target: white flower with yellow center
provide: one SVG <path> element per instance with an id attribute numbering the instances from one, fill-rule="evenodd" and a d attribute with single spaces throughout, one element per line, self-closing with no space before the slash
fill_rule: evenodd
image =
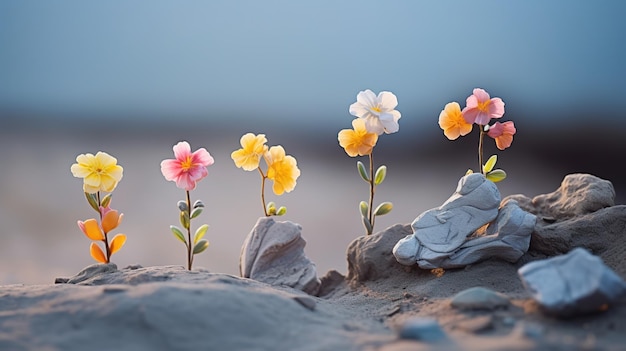
<path id="1" fill-rule="evenodd" d="M 398 103 L 396 96 L 390 92 L 384 91 L 376 95 L 370 89 L 359 92 L 357 96 L 357 102 L 353 103 L 349 108 L 349 113 L 354 116 L 364 119 L 367 131 L 373 133 L 380 135 L 384 133 L 388 134 L 397 132 L 399 129 L 398 121 L 401 117 L 400 111 L 395 110 Z"/>

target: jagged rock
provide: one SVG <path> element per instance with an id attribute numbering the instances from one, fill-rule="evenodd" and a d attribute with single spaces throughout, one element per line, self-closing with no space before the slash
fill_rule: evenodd
<path id="1" fill-rule="evenodd" d="M 72 277 L 68 278 L 55 278 L 55 284 L 78 284 L 92 279 L 102 274 L 105 274 L 117 271 L 117 265 L 113 263 L 108 263 L 104 264 L 93 264 L 86 267 L 78 273 Z"/>
<path id="2" fill-rule="evenodd" d="M 358 237 L 351 242 L 347 249 L 348 273 L 346 277 L 349 280 L 363 281 L 374 280 L 388 277 L 404 267 L 398 263 L 392 254 L 392 249 L 397 242 L 411 233 L 411 227 L 408 225 L 401 225 L 397 224 L 383 231 L 370 235 Z"/>
<path id="3" fill-rule="evenodd" d="M 535 225 L 536 217 L 522 210 L 515 201 L 510 201 L 499 209 L 500 201 L 500 194 L 494 183 L 488 180 L 481 174 L 472 174 L 462 177 L 455 192 L 441 207 L 426 211 L 416 218 L 412 225 L 413 233 L 397 242 L 393 249 L 393 254 L 400 263 L 407 265 L 417 264 L 422 268 L 455 268 L 465 266 L 492 257 L 497 257 L 512 262 L 517 261 L 528 249 L 531 233 Z"/>
<path id="4" fill-rule="evenodd" d="M 559 188 L 555 191 L 551 193 L 536 196 L 531 199 L 523 195 L 513 195 L 504 199 L 513 199 L 517 201 L 523 209 L 538 216 L 540 218 L 552 222 L 559 221 L 595 212 L 603 208 L 614 206 L 615 192 L 614 188 L 611 182 L 589 174 L 578 173 L 565 176 Z"/>
<path id="5" fill-rule="evenodd" d="M 240 259 L 240 272 L 241 276 L 274 285 L 281 286 L 286 286 L 300 290 L 312 295 L 316 295 L 320 285 L 320 281 L 317 276 L 316 265 L 305 256 L 304 249 L 306 242 L 301 235 L 301 226 L 295 223 L 287 221 L 276 222 L 270 217 L 260 217 L 253 229 L 246 238 L 242 247 Z"/>
<path id="6" fill-rule="evenodd" d="M 559 316 L 569 316 L 602 311 L 618 299 L 626 294 L 626 282 L 602 262 L 600 258 L 581 248 L 576 248 L 567 254 L 528 263 L 519 269 L 518 273 L 524 285 L 538 303 L 547 313 Z"/>

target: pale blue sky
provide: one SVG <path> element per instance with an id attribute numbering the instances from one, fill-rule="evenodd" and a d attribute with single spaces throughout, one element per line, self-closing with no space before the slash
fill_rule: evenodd
<path id="1" fill-rule="evenodd" d="M 583 108 L 590 111 L 617 113 L 626 99 L 625 1 L 528 0 L 522 1 L 326 1 L 49 1 L 5 0 L 0 2 L 0 107 L 83 116 L 102 114 L 120 115 L 136 113 L 155 119 L 171 116 L 237 120 L 243 118 L 299 121 L 303 124 L 341 120 L 337 125 L 349 127 L 348 107 L 361 89 L 389 90 L 397 94 L 403 118 L 432 120 L 448 101 L 456 100 L 462 103 L 473 87 L 481 87 L 506 101 L 508 110 L 543 118 Z"/>

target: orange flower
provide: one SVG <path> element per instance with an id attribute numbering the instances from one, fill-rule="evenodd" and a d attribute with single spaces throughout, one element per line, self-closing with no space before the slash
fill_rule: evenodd
<path id="1" fill-rule="evenodd" d="M 346 152 L 350 157 L 363 156 L 371 154 L 373 149 L 377 142 L 378 134 L 367 132 L 365 120 L 358 118 L 352 121 L 353 129 L 346 129 L 339 131 L 338 138 L 340 146 L 344 148 Z"/>
<path id="2" fill-rule="evenodd" d="M 450 140 L 454 140 L 461 136 L 465 136 L 471 132 L 473 125 L 472 123 L 468 123 L 463 116 L 460 106 L 457 102 L 453 102 L 446 104 L 446 105 L 439 115 L 439 125 L 443 130 L 446 137 Z"/>

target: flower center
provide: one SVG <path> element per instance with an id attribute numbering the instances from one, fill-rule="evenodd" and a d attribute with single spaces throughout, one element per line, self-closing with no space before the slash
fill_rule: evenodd
<path id="1" fill-rule="evenodd" d="M 192 162 L 192 158 L 189 156 L 187 156 L 186 159 L 181 162 L 181 167 L 183 171 L 184 172 L 188 172 L 190 168 L 191 169 L 193 164 Z"/>
<path id="2" fill-rule="evenodd" d="M 381 112 L 381 108 L 377 105 L 378 106 L 373 106 L 371 109 L 376 112 L 379 113 Z"/>
<path id="3" fill-rule="evenodd" d="M 477 107 L 481 112 L 488 113 L 489 111 L 489 107 L 491 100 L 486 100 L 488 101 L 479 102 Z"/>

